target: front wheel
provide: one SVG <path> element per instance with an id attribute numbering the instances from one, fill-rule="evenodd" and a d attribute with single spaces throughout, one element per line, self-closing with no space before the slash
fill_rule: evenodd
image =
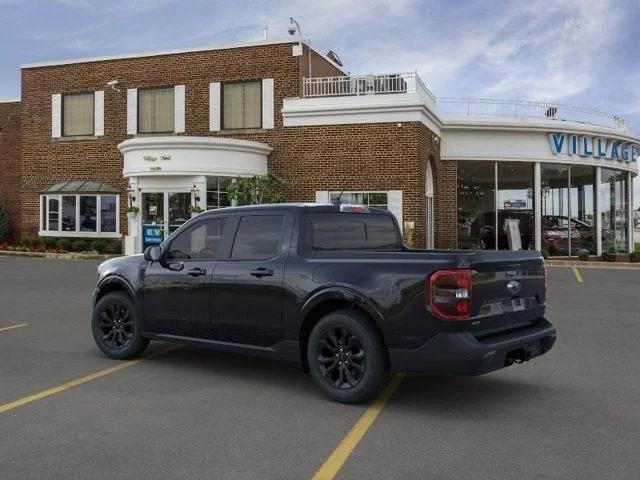
<path id="1" fill-rule="evenodd" d="M 360 403 L 370 399 L 380 392 L 388 378 L 389 372 L 389 364 L 386 350 L 380 336 L 368 318 L 360 312 L 348 310 L 340 310 L 329 314 L 322 318 L 313 329 L 309 338 L 307 353 L 307 358 L 310 372 L 315 382 L 329 398 L 342 403 Z"/>
<path id="2" fill-rule="evenodd" d="M 113 292 L 107 294 L 97 302 L 94 308 L 92 318 L 92 331 L 94 339 L 97 345 L 108 357 L 116 359 L 131 359 L 143 352 L 148 347 L 149 341 L 140 335 L 140 325 L 138 321 L 133 303 L 127 294 L 123 292 Z"/>

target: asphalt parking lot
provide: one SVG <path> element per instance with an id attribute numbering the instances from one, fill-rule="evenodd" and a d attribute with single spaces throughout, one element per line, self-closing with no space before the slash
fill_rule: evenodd
<path id="1" fill-rule="evenodd" d="M 269 478 L 311 479 L 369 407 L 339 405 L 326 399 L 307 376 L 295 367 L 258 359 L 186 347 L 162 353 L 168 345 L 154 344 L 144 360 L 121 368 L 122 363 L 104 358 L 93 343 L 89 327 L 90 300 L 98 262 L 0 257 L 0 479 L 82 478 L 139 479 L 180 478 Z M 531 362 L 475 378 L 406 376 L 336 475 L 343 479 L 530 479 L 640 479 L 640 296 L 640 270 L 580 268 L 577 276 L 571 268 L 550 267 L 548 318 L 558 327 L 558 341 L 552 352 Z M 100 371 L 102 376 L 86 377 Z"/>

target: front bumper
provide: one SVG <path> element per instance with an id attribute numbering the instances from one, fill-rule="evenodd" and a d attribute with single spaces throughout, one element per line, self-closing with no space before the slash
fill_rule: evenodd
<path id="1" fill-rule="evenodd" d="M 414 372 L 449 375 L 479 375 L 499 369 L 509 365 L 516 359 L 526 360 L 548 352 L 556 341 L 556 331 L 552 324 L 545 319 L 540 319 L 535 326 L 496 336 L 479 339 L 468 332 L 445 332 L 437 334 L 417 349 L 389 349 L 391 366 L 394 371 Z"/>

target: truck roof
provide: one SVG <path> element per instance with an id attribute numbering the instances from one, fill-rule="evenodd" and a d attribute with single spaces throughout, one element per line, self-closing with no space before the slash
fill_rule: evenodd
<path id="1" fill-rule="evenodd" d="M 302 210 L 310 212 L 323 212 L 328 213 L 335 212 L 337 213 L 341 211 L 341 207 L 352 206 L 348 204 L 319 203 L 285 203 L 265 204 L 229 207 L 206 211 L 201 215 L 214 215 L 224 213 L 243 212 L 255 210 L 257 211 L 264 210 Z M 369 208 L 367 212 L 379 214 L 386 214 L 391 215 L 391 211 L 375 208 Z"/>

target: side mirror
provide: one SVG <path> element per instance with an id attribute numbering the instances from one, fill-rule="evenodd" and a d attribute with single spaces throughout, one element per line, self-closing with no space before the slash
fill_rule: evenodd
<path id="1" fill-rule="evenodd" d="M 146 248 L 144 252 L 144 259 L 151 262 L 160 260 L 162 253 L 161 247 L 157 245 L 153 245 Z"/>

